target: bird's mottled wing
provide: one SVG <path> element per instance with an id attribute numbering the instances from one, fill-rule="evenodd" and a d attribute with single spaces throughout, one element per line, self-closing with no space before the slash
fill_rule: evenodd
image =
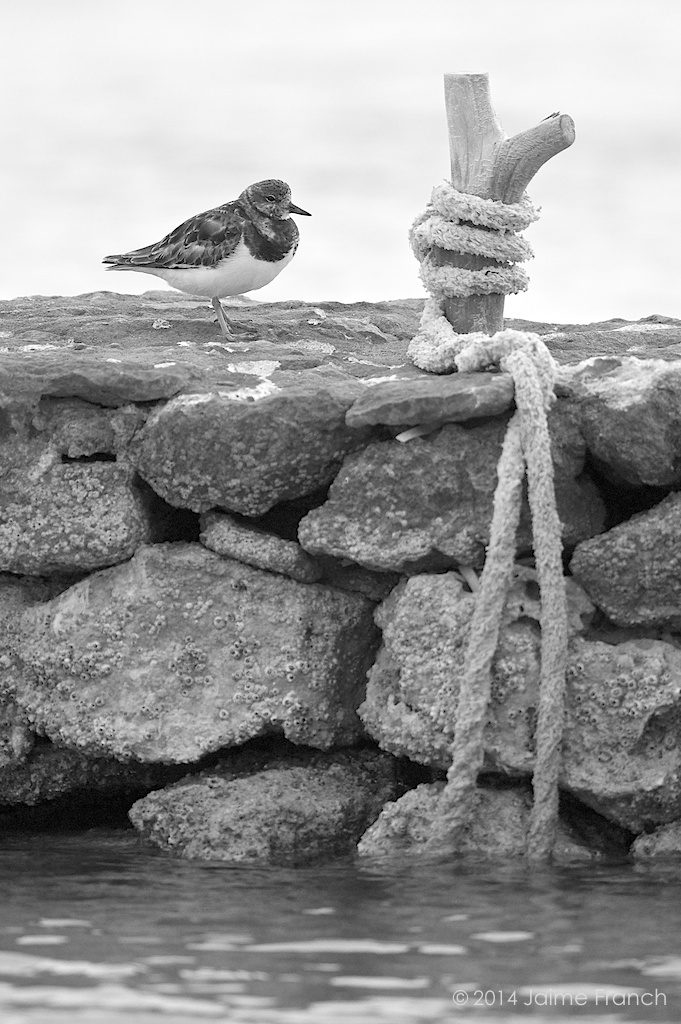
<path id="1" fill-rule="evenodd" d="M 241 239 L 244 219 L 235 203 L 228 203 L 195 216 L 184 222 L 158 242 L 146 247 L 124 254 L 105 257 L 104 263 L 128 267 L 149 267 L 164 269 L 213 266 L 233 253 Z"/>

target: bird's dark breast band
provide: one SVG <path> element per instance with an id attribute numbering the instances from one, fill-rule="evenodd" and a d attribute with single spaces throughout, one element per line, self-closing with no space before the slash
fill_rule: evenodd
<path id="1" fill-rule="evenodd" d="M 253 257 L 258 260 L 269 262 L 277 262 L 283 259 L 291 250 L 297 246 L 299 236 L 297 227 L 292 220 L 277 222 L 276 228 L 269 237 L 260 233 L 252 222 L 246 221 L 243 228 L 243 236 L 244 242 Z"/>

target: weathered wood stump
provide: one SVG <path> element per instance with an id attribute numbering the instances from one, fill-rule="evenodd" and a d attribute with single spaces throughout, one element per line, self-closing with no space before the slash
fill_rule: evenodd
<path id="1" fill-rule="evenodd" d="M 445 97 L 449 136 L 452 186 L 460 191 L 511 204 L 520 200 L 528 184 L 542 165 L 559 152 L 569 147 L 575 140 L 574 124 L 570 115 L 554 113 L 537 125 L 510 138 L 506 138 L 492 107 L 487 73 L 481 74 L 445 74 Z M 492 335 L 503 328 L 504 294 L 474 295 L 468 297 L 446 299 L 445 315 L 457 333 L 480 331 Z M 435 249 L 433 253 L 433 263 L 474 270 L 497 265 L 491 258 Z"/>

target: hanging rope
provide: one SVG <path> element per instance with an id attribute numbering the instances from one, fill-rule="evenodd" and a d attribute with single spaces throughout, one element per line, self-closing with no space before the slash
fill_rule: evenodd
<path id="1" fill-rule="evenodd" d="M 528 200 L 508 205 L 457 192 L 449 185 L 436 186 L 429 208 L 413 225 L 410 238 L 421 265 L 421 276 L 430 292 L 418 333 L 408 349 L 415 364 L 430 372 L 475 371 L 496 365 L 514 377 L 516 410 L 509 424 L 497 469 L 498 476 L 489 543 L 471 624 L 455 723 L 441 723 L 453 738 L 452 762 L 439 806 L 439 816 L 426 847 L 456 850 L 462 832 L 475 814 L 477 777 L 483 764 L 485 728 L 490 700 L 492 662 L 496 651 L 504 606 L 512 577 L 524 479 L 527 475 L 536 564 L 541 592 L 541 682 L 535 739 L 534 800 L 528 839 L 528 857 L 547 858 L 553 849 L 558 811 L 558 781 L 564 710 L 565 673 L 567 658 L 567 614 L 562 562 L 561 524 L 556 510 L 550 442 L 546 413 L 554 399 L 555 363 L 538 335 L 506 329 L 491 337 L 480 333 L 457 335 L 444 316 L 443 301 L 449 296 L 516 291 L 527 286 L 527 276 L 512 263 L 532 255 L 527 243 L 514 234 L 539 216 Z M 500 262 L 500 267 L 471 271 L 432 263 L 433 246 L 489 256 Z"/>

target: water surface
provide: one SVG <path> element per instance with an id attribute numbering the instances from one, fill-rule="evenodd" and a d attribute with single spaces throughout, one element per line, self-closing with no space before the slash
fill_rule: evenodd
<path id="1" fill-rule="evenodd" d="M 0 880 L 3 908 L 0 926 L 0 1019 L 3 1024 L 152 1024 L 188 1024 L 205 1020 L 249 1024 L 431 1024 L 457 1021 L 496 1024 L 506 1021 L 678 1021 L 681 1016 L 681 867 L 672 864 L 652 866 L 621 865 L 533 870 L 523 865 L 383 865 L 347 862 L 305 870 L 213 866 L 175 860 L 142 844 L 131 831 L 96 830 L 79 834 L 5 835 L 0 841 Z"/>

